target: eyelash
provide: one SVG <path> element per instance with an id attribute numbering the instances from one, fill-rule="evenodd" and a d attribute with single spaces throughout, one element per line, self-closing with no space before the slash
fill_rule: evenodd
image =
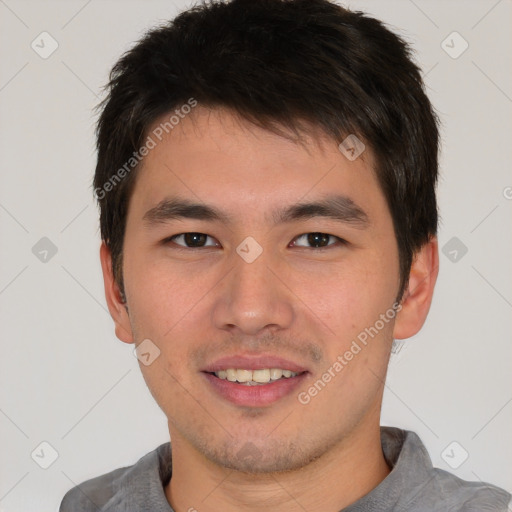
<path id="1" fill-rule="evenodd" d="M 301 238 L 310 235 L 320 235 L 323 237 L 330 237 L 330 239 L 333 239 L 339 243 L 329 243 L 325 246 L 318 247 L 314 247 L 296 246 L 295 247 L 307 248 L 315 250 L 319 250 L 326 249 L 333 246 L 346 245 L 348 242 L 341 238 L 327 233 L 319 232 L 310 232 L 299 235 L 293 239 L 292 243 Z M 170 242 L 175 243 L 180 249 L 187 250 L 195 250 L 202 249 L 210 247 L 216 247 L 213 245 L 209 245 L 197 247 L 190 247 L 181 245 L 176 243 L 175 241 L 178 237 L 182 237 L 186 235 L 198 235 L 213 239 L 214 238 L 203 233 L 197 232 L 187 232 L 183 233 L 177 234 L 163 240 L 163 243 L 166 244 Z"/>

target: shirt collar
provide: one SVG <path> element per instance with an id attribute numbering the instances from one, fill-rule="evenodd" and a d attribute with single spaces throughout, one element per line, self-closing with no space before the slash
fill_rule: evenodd
<path id="1" fill-rule="evenodd" d="M 407 510 L 406 505 L 416 497 L 436 474 L 431 471 L 432 466 L 430 458 L 422 442 L 415 433 L 392 427 L 381 427 L 381 442 L 384 458 L 392 469 L 386 478 L 374 489 L 341 512 L 366 512 L 370 510 L 378 510 L 384 512 L 400 509 Z M 173 512 L 166 498 L 164 489 L 172 476 L 172 459 L 171 444 L 167 442 L 148 454 L 139 461 L 137 471 L 124 476 L 123 492 L 116 494 L 115 503 L 109 502 L 102 511 L 119 510 L 119 506 L 126 498 L 133 510 L 157 512 Z"/>

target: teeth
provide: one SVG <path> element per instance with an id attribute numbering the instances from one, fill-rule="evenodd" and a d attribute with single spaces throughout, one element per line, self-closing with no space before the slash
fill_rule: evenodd
<path id="1" fill-rule="evenodd" d="M 252 380 L 252 371 L 248 370 L 241 369 L 237 369 L 236 372 L 236 380 L 239 382 L 243 383 L 248 382 Z"/>
<path id="2" fill-rule="evenodd" d="M 263 369 L 261 370 L 254 370 L 252 373 L 252 380 L 259 383 L 266 383 L 270 381 L 270 370 L 268 369 Z"/>
<path id="3" fill-rule="evenodd" d="M 270 379 L 272 380 L 276 380 L 280 379 L 283 375 L 283 370 L 274 368 L 272 369 L 270 369 Z"/>
<path id="4" fill-rule="evenodd" d="M 264 384 L 284 378 L 291 378 L 299 374 L 290 370 L 275 368 L 270 369 L 260 369 L 256 370 L 238 369 L 228 369 L 215 372 L 215 374 L 218 378 L 232 382 L 238 382 L 247 385 L 251 385 Z"/>

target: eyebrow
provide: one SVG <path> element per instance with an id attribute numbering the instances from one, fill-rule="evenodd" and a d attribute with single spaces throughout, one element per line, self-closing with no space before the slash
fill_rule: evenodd
<path id="1" fill-rule="evenodd" d="M 331 195 L 312 202 L 303 202 L 275 210 L 270 217 L 273 222 L 277 224 L 322 217 L 349 224 L 360 229 L 366 228 L 370 224 L 368 214 L 351 199 L 342 195 Z M 212 206 L 200 203 L 193 202 L 187 199 L 176 197 L 172 197 L 163 200 L 144 214 L 143 220 L 146 225 L 150 226 L 174 220 L 191 219 L 209 221 L 215 221 L 227 224 L 233 223 L 233 217 Z"/>
<path id="2" fill-rule="evenodd" d="M 323 217 L 332 219 L 340 222 L 347 223 L 359 228 L 366 228 L 369 224 L 369 218 L 366 212 L 351 199 L 342 195 L 331 195 L 316 201 L 305 203 L 299 203 L 279 210 L 273 213 L 272 217 L 275 224 L 290 222 L 298 220 L 305 220 L 316 217 Z"/>

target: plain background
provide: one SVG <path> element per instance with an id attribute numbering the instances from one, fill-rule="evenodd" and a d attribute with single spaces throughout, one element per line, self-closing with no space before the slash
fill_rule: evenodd
<path id="1" fill-rule="evenodd" d="M 1 355 L 0 360 L 0 511 L 56 510 L 64 493 L 74 484 L 135 461 L 168 439 L 166 419 L 149 394 L 132 351 L 134 347 L 117 341 L 104 299 L 99 260 L 98 213 L 92 197 L 91 179 L 95 163 L 93 107 L 98 103 L 111 65 L 147 28 L 170 18 L 191 4 L 184 1 L 47 1 L 0 0 L 0 170 L 0 260 Z M 439 235 L 441 249 L 455 236 L 441 256 L 440 274 L 431 312 L 424 329 L 392 358 L 383 407 L 382 423 L 415 430 L 424 441 L 435 465 L 467 479 L 488 481 L 512 491 L 512 433 L 511 255 L 512 186 L 510 145 L 512 95 L 510 1 L 373 1 L 346 1 L 347 6 L 367 12 L 387 23 L 411 43 L 424 74 L 430 97 L 441 118 L 443 140 L 439 202 L 442 219 Z M 58 49 L 45 60 L 30 45 L 45 30 L 58 42 Z M 58 252 L 43 263 L 32 250 L 43 236 L 51 240 Z M 42 442 L 48 442 L 59 455 L 49 469 L 43 469 L 32 459 L 49 462 L 53 450 Z M 467 451 L 468 458 L 455 470 L 445 460 L 460 462 Z M 453 58 L 466 44 L 470 45 L 459 57 Z"/>

